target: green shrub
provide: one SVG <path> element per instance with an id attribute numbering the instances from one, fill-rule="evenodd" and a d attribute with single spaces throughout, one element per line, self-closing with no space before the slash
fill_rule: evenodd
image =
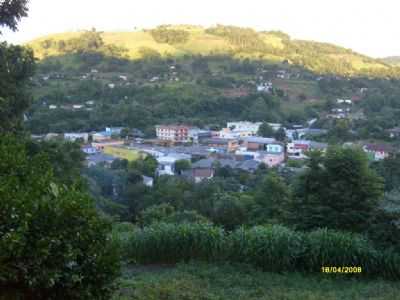
<path id="1" fill-rule="evenodd" d="M 133 233 L 130 242 L 130 247 L 128 255 L 133 261 L 140 263 L 175 263 L 181 261 L 187 261 L 192 259 L 209 260 L 218 258 L 223 247 L 225 237 L 224 230 L 204 223 L 188 223 L 176 224 L 158 223 L 151 226 L 140 229 L 136 229 Z"/>
<path id="2" fill-rule="evenodd" d="M 284 271 L 295 270 L 297 262 L 304 252 L 304 247 L 302 239 L 303 235 L 281 226 L 257 226 L 250 229 L 241 228 L 231 233 L 228 238 L 228 251 L 229 253 L 228 260 L 238 262 L 248 263 L 269 271 Z"/>

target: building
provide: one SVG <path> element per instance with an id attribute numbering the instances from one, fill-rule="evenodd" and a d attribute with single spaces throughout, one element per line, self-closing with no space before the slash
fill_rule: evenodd
<path id="1" fill-rule="evenodd" d="M 265 164 L 269 167 L 275 167 L 281 164 L 285 161 L 285 149 L 284 145 L 278 142 L 274 142 L 266 145 L 265 150 L 266 151 L 261 151 L 257 153 L 261 154 L 255 159 Z"/>
<path id="2" fill-rule="evenodd" d="M 297 158 L 299 159 L 306 158 L 306 157 L 305 153 L 310 150 L 310 143 L 309 141 L 301 140 L 295 140 L 292 142 L 287 144 L 287 153 L 290 158 Z"/>
<path id="3" fill-rule="evenodd" d="M 205 130 L 197 128 L 190 128 L 188 132 L 188 136 L 190 141 L 196 144 L 198 144 L 201 140 L 208 139 L 212 137 L 212 132 L 209 130 Z"/>
<path id="4" fill-rule="evenodd" d="M 65 133 L 64 136 L 64 140 L 65 140 L 69 141 L 74 142 L 78 140 L 80 140 L 84 142 L 85 143 L 87 143 L 89 138 L 89 134 L 87 133 Z"/>
<path id="5" fill-rule="evenodd" d="M 180 160 L 186 160 L 190 161 L 191 160 L 191 156 L 186 154 L 178 153 L 169 153 L 169 154 L 165 156 L 161 156 L 156 158 L 158 163 L 157 174 L 158 176 L 165 175 L 171 175 L 169 176 L 175 175 L 175 163 Z"/>
<path id="6" fill-rule="evenodd" d="M 265 164 L 270 168 L 275 167 L 281 164 L 285 161 L 285 152 L 277 153 L 262 152 L 257 160 Z"/>
<path id="7" fill-rule="evenodd" d="M 238 140 L 234 139 L 233 139 L 232 139 L 210 138 L 212 139 L 205 139 L 201 141 L 201 144 L 204 145 L 208 146 L 212 152 L 232 152 L 236 151 L 239 147 L 239 145 Z"/>
<path id="8" fill-rule="evenodd" d="M 388 157 L 393 151 L 391 147 L 384 144 L 367 144 L 363 146 L 364 153 L 365 151 L 370 159 L 376 161 L 382 160 Z"/>
<path id="9" fill-rule="evenodd" d="M 161 140 L 165 140 L 175 142 L 179 142 L 183 143 L 190 142 L 189 135 L 189 127 L 184 125 L 157 125 L 156 128 L 156 132 L 157 138 Z"/>
<path id="10" fill-rule="evenodd" d="M 190 171 L 186 172 L 186 175 L 193 179 L 196 183 L 198 183 L 204 180 L 210 179 L 214 177 L 215 172 L 214 168 L 215 160 L 210 158 L 206 159 L 203 159 L 193 164 L 192 163 L 192 168 Z"/>
<path id="11" fill-rule="evenodd" d="M 276 140 L 273 138 L 268 138 L 258 137 L 254 136 L 256 137 L 250 137 L 242 138 L 241 140 L 243 148 L 244 147 L 249 151 L 253 151 L 266 150 L 267 145 L 270 144 L 276 143 Z"/>
<path id="12" fill-rule="evenodd" d="M 105 132 L 101 132 L 95 133 L 92 135 L 92 140 L 95 142 L 102 142 L 106 141 L 111 140 L 111 134 L 108 133 L 104 131 Z"/>
<path id="13" fill-rule="evenodd" d="M 227 123 L 227 127 L 222 129 L 220 132 L 220 138 L 225 138 L 229 139 L 236 138 L 241 138 L 246 137 L 253 136 L 257 135 L 260 125 L 261 126 L 262 122 L 256 122 L 256 123 L 245 121 L 242 121 L 238 122 L 229 122 Z"/>
<path id="14" fill-rule="evenodd" d="M 325 152 L 328 147 L 329 146 L 325 143 L 321 143 L 312 141 L 304 140 L 296 140 L 291 143 L 287 143 L 287 153 L 290 158 L 294 158 L 294 159 L 298 158 L 300 159 L 307 158 L 306 153 L 306 152 L 311 151 L 318 151 Z"/>

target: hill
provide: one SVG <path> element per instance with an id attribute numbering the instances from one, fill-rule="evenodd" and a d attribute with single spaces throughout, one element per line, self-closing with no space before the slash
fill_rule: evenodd
<path id="1" fill-rule="evenodd" d="M 371 58 L 348 49 L 325 43 L 292 39 L 287 34 L 277 31 L 266 31 L 258 32 L 250 28 L 217 25 L 216 27 L 206 28 L 198 26 L 188 25 L 173 26 L 164 25 L 153 29 L 127 32 L 103 32 L 99 34 L 108 48 L 106 52 L 111 55 L 121 55 L 129 59 L 141 59 L 149 55 L 165 57 L 181 57 L 187 55 L 201 55 L 205 56 L 219 54 L 229 55 L 234 58 L 243 59 L 260 60 L 274 62 L 285 62 L 292 65 L 302 66 L 311 71 L 324 74 L 328 73 L 351 76 L 360 75 L 392 76 L 399 73 L 397 69 L 384 61 Z M 72 45 L 89 32 L 68 32 L 39 38 L 28 43 L 34 50 L 38 58 L 42 59 L 51 56 L 58 56 L 78 52 L 83 49 Z M 89 48 L 97 45 L 85 43 Z"/>
<path id="2" fill-rule="evenodd" d="M 396 66 L 400 66 L 400 56 L 390 56 L 392 57 L 387 57 L 382 59 L 383 62 L 390 65 Z"/>
<path id="3" fill-rule="evenodd" d="M 54 35 L 35 40 L 29 44 L 39 59 L 38 70 L 32 81 L 34 102 L 28 114 L 28 128 L 34 133 L 101 130 L 106 126 L 119 126 L 142 129 L 148 137 L 154 134 L 154 125 L 162 123 L 185 123 L 202 127 L 218 128 L 228 121 L 241 120 L 279 122 L 287 124 L 304 124 L 307 120 L 318 118 L 327 120 L 326 129 L 331 127 L 329 116 L 336 104 L 336 99 L 355 99 L 350 118 L 355 120 L 352 130 L 360 131 L 365 139 L 372 131 L 376 136 L 397 125 L 400 89 L 399 80 L 386 80 L 390 77 L 397 77 L 399 68 L 389 66 L 381 61 L 366 57 L 349 50 L 327 44 L 294 40 L 282 32 L 257 32 L 251 29 L 228 26 L 205 28 L 194 26 L 162 26 L 151 30 L 117 33 L 104 33 L 95 30 Z M 374 131 L 362 129 L 374 125 Z M 357 122 L 367 116 L 368 122 Z"/>

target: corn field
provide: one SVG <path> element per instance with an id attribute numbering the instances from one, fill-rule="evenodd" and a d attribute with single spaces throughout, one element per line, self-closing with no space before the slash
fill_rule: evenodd
<path id="1" fill-rule="evenodd" d="M 219 227 L 208 224 L 168 224 L 161 223 L 142 228 L 135 227 L 129 228 L 129 232 L 119 232 L 115 234 L 115 239 L 120 236 L 119 240 L 124 258 L 132 262 L 140 264 L 167 264 L 197 260 L 212 262 L 246 263 L 266 271 L 281 272 L 296 271 L 310 273 L 319 273 L 323 266 L 350 267 L 362 267 L 362 272 L 359 276 L 378 277 L 396 280 L 400 279 L 400 254 L 390 252 L 381 252 L 375 249 L 371 242 L 362 236 L 354 234 L 322 229 L 307 233 L 294 231 L 282 226 L 257 226 L 249 229 L 243 228 L 228 232 Z"/>

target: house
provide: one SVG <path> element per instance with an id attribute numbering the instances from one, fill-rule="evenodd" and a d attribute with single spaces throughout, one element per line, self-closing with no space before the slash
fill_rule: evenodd
<path id="1" fill-rule="evenodd" d="M 189 140 L 194 143 L 197 144 L 202 140 L 207 139 L 212 137 L 212 132 L 209 130 L 205 130 L 197 128 L 190 128 L 188 134 Z"/>
<path id="2" fill-rule="evenodd" d="M 111 140 L 111 134 L 104 131 L 102 132 L 94 133 L 92 136 L 92 140 L 95 142 L 103 142 L 109 140 Z"/>
<path id="3" fill-rule="evenodd" d="M 244 147 L 249 151 L 255 151 L 262 150 L 266 150 L 267 145 L 270 144 L 276 143 L 276 140 L 273 138 L 268 138 L 253 136 L 255 137 L 250 137 L 242 138 L 241 140 L 243 148 Z"/>
<path id="4" fill-rule="evenodd" d="M 309 141 L 301 140 L 295 140 L 292 142 L 287 144 L 287 153 L 290 158 L 300 158 L 298 159 L 306 158 L 305 153 L 305 152 L 309 151 L 310 147 L 310 143 Z"/>
<path id="5" fill-rule="evenodd" d="M 261 152 L 259 157 L 256 160 L 260 162 L 260 163 L 264 163 L 266 165 L 271 168 L 274 167 L 275 167 L 281 164 L 285 161 L 285 154 L 284 152 L 280 153 L 269 153 L 265 151 L 263 152 Z"/>
<path id="6" fill-rule="evenodd" d="M 366 152 L 369 158 L 370 159 L 376 161 L 382 160 L 388 157 L 393 151 L 393 150 L 390 146 L 383 144 L 367 144 L 362 147 L 364 151 L 365 152 Z"/>
<path id="7" fill-rule="evenodd" d="M 325 152 L 328 147 L 328 144 L 305 140 L 296 140 L 291 143 L 287 143 L 287 153 L 290 158 L 295 158 L 293 159 L 300 158 L 298 159 L 308 158 L 305 154 L 306 152 L 311 151 L 320 151 Z"/>
<path id="8" fill-rule="evenodd" d="M 158 176 L 165 175 L 175 175 L 175 163 L 180 160 L 186 160 L 190 161 L 191 157 L 190 155 L 179 153 L 169 153 L 168 155 L 162 156 L 156 158 L 158 163 L 157 174 Z"/>
<path id="9" fill-rule="evenodd" d="M 267 144 L 264 151 L 258 151 L 259 155 L 256 159 L 256 160 L 265 164 L 269 167 L 274 167 L 279 165 L 285 161 L 285 149 L 284 145 L 278 142 L 273 142 L 275 143 L 271 143 Z"/>
<path id="10" fill-rule="evenodd" d="M 78 140 L 82 140 L 85 143 L 89 142 L 88 141 L 89 135 L 88 133 L 64 133 L 64 140 L 74 142 Z"/>
<path id="11" fill-rule="evenodd" d="M 186 172 L 186 175 L 191 178 L 197 183 L 201 182 L 201 181 L 213 178 L 215 173 L 215 160 L 210 158 L 206 159 L 203 159 L 193 164 L 192 163 L 192 168 L 190 171 Z"/>
<path id="12" fill-rule="evenodd" d="M 100 153 L 96 153 L 96 154 L 88 156 L 87 155 L 86 162 L 86 163 L 88 167 L 92 167 L 97 165 L 99 164 L 103 164 L 108 167 L 109 167 L 116 158 L 112 156 L 106 154 Z"/>
<path id="13" fill-rule="evenodd" d="M 111 89 L 114 89 L 116 85 L 112 83 L 111 83 L 109 85 L 108 83 L 108 87 Z"/>
<path id="14" fill-rule="evenodd" d="M 246 148 L 241 148 L 235 152 L 236 156 L 238 156 L 242 157 L 243 160 L 251 160 L 258 159 L 260 155 L 261 154 L 257 151 L 247 151 Z"/>
<path id="15" fill-rule="evenodd" d="M 209 139 L 205 139 L 200 141 L 201 144 L 207 146 L 211 148 L 211 150 L 217 150 L 213 152 L 222 152 L 220 151 L 232 152 L 236 151 L 239 147 L 239 145 L 238 140 L 234 139 L 227 139 L 215 138 L 211 138 Z"/>
<path id="16" fill-rule="evenodd" d="M 180 142 L 185 143 L 190 141 L 189 136 L 189 131 L 190 127 L 189 126 L 181 125 L 157 125 L 156 128 L 156 132 L 157 138 L 161 140 L 165 140 L 175 142 Z"/>
<path id="17" fill-rule="evenodd" d="M 222 129 L 220 132 L 220 138 L 225 138 L 230 139 L 235 138 L 239 138 L 251 136 L 255 136 L 258 132 L 260 126 L 261 126 L 262 122 L 256 122 L 256 123 L 245 121 L 242 121 L 238 122 L 229 122 L 227 123 L 227 127 Z"/>
<path id="18" fill-rule="evenodd" d="M 105 131 L 98 132 L 92 135 L 92 137 L 93 141 L 97 142 L 108 141 L 106 140 L 111 140 L 113 136 L 120 135 L 123 128 L 124 127 L 107 127 L 105 130 Z"/>

